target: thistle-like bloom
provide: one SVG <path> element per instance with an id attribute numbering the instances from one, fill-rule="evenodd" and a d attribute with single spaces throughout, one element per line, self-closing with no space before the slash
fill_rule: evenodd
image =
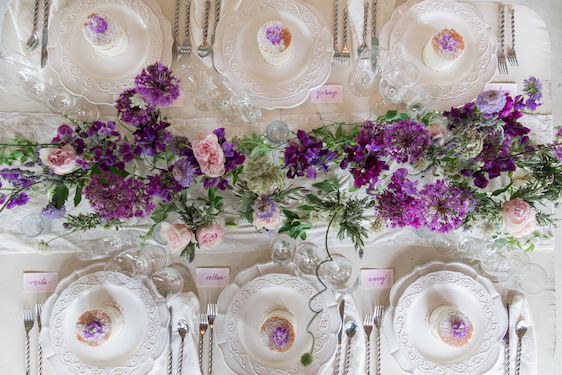
<path id="1" fill-rule="evenodd" d="M 507 96 L 505 92 L 497 90 L 489 90 L 483 92 L 478 96 L 476 100 L 476 104 L 479 109 L 486 117 L 490 117 L 499 113 L 505 108 L 507 101 Z"/>
<path id="2" fill-rule="evenodd" d="M 134 126 L 138 126 L 150 122 L 154 108 L 148 104 L 138 92 L 136 89 L 130 89 L 125 91 L 121 94 L 116 102 L 116 108 L 121 120 L 126 123 Z"/>
<path id="3" fill-rule="evenodd" d="M 195 179 L 197 171 L 197 169 L 192 163 L 190 159 L 185 156 L 174 163 L 172 169 L 172 173 L 175 180 L 184 188 L 191 186 Z"/>
<path id="4" fill-rule="evenodd" d="M 251 159 L 244 164 L 244 169 L 240 177 L 244 180 L 251 191 L 259 195 L 265 195 L 270 193 L 283 186 L 285 179 L 283 171 L 277 163 L 266 157 L 262 157 L 255 159 Z"/>
<path id="5" fill-rule="evenodd" d="M 455 187 L 448 186 L 444 180 L 438 180 L 434 183 L 428 184 L 420 191 L 420 196 L 425 208 L 425 212 L 426 226 L 433 231 L 441 233 L 447 233 L 460 227 L 473 207 L 473 201 L 471 193 L 465 190 Z"/>
<path id="6" fill-rule="evenodd" d="M 422 227 L 424 223 L 424 205 L 419 199 L 416 188 L 415 183 L 406 178 L 407 174 L 406 169 L 399 169 L 393 175 L 391 179 L 392 181 L 384 192 L 378 195 L 376 208 L 378 216 L 381 219 L 390 227 L 401 227 L 410 226 L 416 228 Z"/>
<path id="7" fill-rule="evenodd" d="M 385 147 L 391 158 L 400 163 L 414 163 L 424 157 L 431 142 L 430 136 L 424 125 L 410 120 L 402 120 L 393 124 L 385 131 L 384 140 Z"/>
<path id="8" fill-rule="evenodd" d="M 179 83 L 179 79 L 173 76 L 171 70 L 162 64 L 157 62 L 149 66 L 136 76 L 135 80 L 136 90 L 144 99 L 149 105 L 156 107 L 166 107 L 172 104 L 180 95 Z"/>

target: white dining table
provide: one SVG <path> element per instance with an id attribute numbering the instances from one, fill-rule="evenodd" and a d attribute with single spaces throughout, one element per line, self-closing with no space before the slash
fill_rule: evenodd
<path id="1" fill-rule="evenodd" d="M 19 233 L 18 222 L 25 215 L 40 209 L 40 204 L 31 204 L 18 210 L 0 213 L 0 294 L 3 298 L 0 308 L 0 375 L 12 375 L 24 373 L 24 333 L 21 321 L 21 306 L 43 299 L 47 296 L 22 292 L 22 273 L 30 271 L 57 272 L 61 279 L 73 271 L 90 264 L 76 259 L 75 253 L 79 248 L 78 241 L 88 236 L 99 237 L 109 234 L 102 230 L 79 237 L 65 238 L 55 241 L 47 251 L 38 250 L 37 239 L 29 239 Z M 562 67 L 562 2 L 556 0 L 540 1 L 517 1 L 521 25 L 519 29 L 519 52 L 520 68 L 511 70 L 510 76 L 494 75 L 493 82 L 520 82 L 529 75 L 536 75 L 545 82 L 545 103 L 536 119 L 531 121 L 545 133 L 562 119 L 562 107 L 553 103 L 561 103 Z M 562 357 L 556 343 L 562 342 L 562 325 L 557 324 L 556 315 L 561 312 L 562 292 L 560 277 L 562 273 L 562 229 L 558 228 L 553 240 L 543 241 L 531 255 L 531 260 L 544 267 L 548 275 L 547 286 L 541 294 L 527 296 L 535 324 L 538 355 L 536 374 L 562 374 Z M 414 267 L 435 259 L 452 261 L 456 258 L 438 255 L 427 240 L 422 240 L 410 230 L 399 230 L 372 235 L 366 245 L 364 257 L 360 260 L 349 241 L 337 241 L 335 236 L 330 236 L 330 245 L 335 252 L 347 255 L 358 268 L 393 268 L 396 280 Z M 251 131 L 262 132 L 269 121 L 281 118 L 293 129 L 300 128 L 311 129 L 320 123 L 319 112 L 323 119 L 363 120 L 369 116 L 370 99 L 353 97 L 346 86 L 349 67 L 334 66 L 328 84 L 343 84 L 344 102 L 340 104 L 313 104 L 308 101 L 294 109 L 265 111 L 263 118 L 254 128 L 236 124 L 226 125 L 228 136 L 245 134 Z M 269 236 L 257 233 L 248 223 L 239 223 L 238 227 L 227 232 L 225 242 L 215 249 L 198 251 L 194 262 L 187 266 L 193 276 L 197 266 L 230 267 L 232 279 L 239 272 L 254 264 L 270 261 Z M 0 140 L 5 140 L 16 134 L 48 140 L 61 119 L 50 113 L 39 103 L 0 92 Z M 173 120 L 173 131 L 188 136 L 207 131 L 219 125 L 214 113 L 198 112 L 186 98 L 183 107 L 168 109 L 168 114 Z M 388 290 L 368 290 L 359 288 L 353 296 L 359 310 L 366 312 L 376 303 L 388 303 Z M 188 279 L 185 289 L 198 292 L 201 307 L 217 299 L 220 289 L 197 289 L 193 280 Z M 470 1 L 478 8 L 494 31 L 497 23 L 496 4 Z M 404 374 L 387 350 L 383 339 L 382 349 L 383 374 Z M 2 43 L 16 49 L 14 26 L 5 18 Z M 332 18 L 332 2 L 325 0 L 305 0 L 318 8 L 327 20 Z M 383 21 L 389 18 L 393 9 L 404 1 L 380 1 Z M 214 374 L 223 375 L 232 374 L 216 350 Z M 159 0 L 164 16 L 173 21 L 173 1 Z M 311 240 L 322 244 L 324 227 L 312 231 Z M 110 116 L 114 110 L 110 107 L 101 107 L 102 116 Z M 44 76 L 55 81 L 55 74 L 47 68 Z M 55 374 L 46 363 L 44 374 Z M 147 228 L 140 223 L 132 229 L 142 230 Z M 562 218 L 562 209 L 557 209 L 558 216 Z"/>

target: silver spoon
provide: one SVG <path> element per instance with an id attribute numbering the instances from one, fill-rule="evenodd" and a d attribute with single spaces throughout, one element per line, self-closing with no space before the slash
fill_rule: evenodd
<path id="1" fill-rule="evenodd" d="M 344 325 L 346 335 L 348 339 L 346 350 L 345 359 L 345 367 L 344 374 L 349 374 L 350 366 L 350 357 L 351 351 L 350 353 L 352 339 L 357 331 L 357 327 L 358 327 L 355 321 L 351 320 L 346 322 L 345 327 Z"/>
<path id="2" fill-rule="evenodd" d="M 178 374 L 182 375 L 183 365 L 183 359 L 184 345 L 185 337 L 189 332 L 189 326 L 187 321 L 183 319 L 178 321 L 177 328 L 178 333 L 180 336 L 181 341 L 180 342 L 179 357 L 178 370 Z"/>
<path id="3" fill-rule="evenodd" d="M 527 333 L 528 325 L 526 321 L 525 320 L 521 320 L 517 322 L 516 327 L 516 333 L 518 338 L 516 358 L 515 375 L 520 375 L 521 354 L 522 348 L 522 340 L 523 336 Z"/>
<path id="4" fill-rule="evenodd" d="M 205 11 L 204 30 L 203 41 L 201 45 L 197 48 L 197 53 L 202 59 L 210 54 L 211 50 L 210 46 L 207 41 L 208 39 L 209 17 L 210 7 L 210 0 L 207 0 L 205 6 Z"/>
<path id="5" fill-rule="evenodd" d="M 26 43 L 26 47 L 27 51 L 32 51 L 37 47 L 39 43 L 39 39 L 37 31 L 38 20 L 39 4 L 39 0 L 35 0 L 34 3 L 33 18 L 32 29 L 32 33 L 28 39 Z"/>

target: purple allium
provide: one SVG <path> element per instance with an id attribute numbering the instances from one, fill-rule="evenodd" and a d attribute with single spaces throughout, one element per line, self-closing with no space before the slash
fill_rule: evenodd
<path id="1" fill-rule="evenodd" d="M 160 63 L 155 63 L 149 66 L 136 76 L 135 80 L 136 90 L 144 99 L 148 104 L 154 107 L 166 107 L 172 104 L 180 95 L 179 83 L 179 79 L 173 76 L 171 70 Z"/>
<path id="2" fill-rule="evenodd" d="M 41 211 L 41 216 L 48 219 L 54 219 L 52 220 L 63 218 L 66 214 L 66 210 L 64 206 L 59 209 L 58 209 L 51 203 L 50 203 Z"/>
<path id="3" fill-rule="evenodd" d="M 541 81 L 537 78 L 531 75 L 528 79 L 524 80 L 523 85 L 523 91 L 528 98 L 525 102 L 525 106 L 532 111 L 536 110 L 537 107 L 541 105 L 540 101 L 543 96 L 543 85 Z"/>
<path id="4" fill-rule="evenodd" d="M 298 130 L 297 135 L 297 140 L 291 140 L 284 151 L 284 160 L 288 178 L 302 177 L 305 176 L 310 179 L 316 179 L 318 170 L 328 173 L 329 163 L 337 157 L 336 153 L 331 151 L 327 148 L 323 148 L 323 142 L 310 136 L 302 130 Z"/>
<path id="5" fill-rule="evenodd" d="M 433 231 L 441 233 L 447 233 L 460 227 L 469 213 L 473 206 L 473 202 L 471 193 L 462 189 L 448 186 L 443 180 L 438 180 L 434 183 L 425 185 L 420 192 L 421 199 L 425 206 L 426 226 Z"/>
<path id="6" fill-rule="evenodd" d="M 175 162 L 172 168 L 172 173 L 174 178 L 183 188 L 187 188 L 192 185 L 195 179 L 197 169 L 188 157 L 183 157 Z"/>
<path id="7" fill-rule="evenodd" d="M 150 215 L 155 206 L 150 195 L 146 191 L 144 183 L 132 176 L 124 177 L 109 173 L 104 173 L 100 175 L 94 175 L 89 183 L 84 189 L 84 193 L 94 211 L 99 214 L 101 218 L 107 221 L 112 220 L 129 220 L 133 218 L 141 218 Z"/>
<path id="8" fill-rule="evenodd" d="M 146 103 L 141 95 L 134 89 L 130 89 L 125 91 L 121 94 L 116 102 L 116 108 L 121 120 L 126 123 L 134 126 L 138 126 L 147 123 L 151 120 L 154 108 Z"/>
<path id="9" fill-rule="evenodd" d="M 279 45 L 281 41 L 281 33 L 282 29 L 280 25 L 273 25 L 275 26 L 271 26 L 266 29 L 266 37 L 269 42 L 274 45 Z"/>
<path id="10" fill-rule="evenodd" d="M 400 163 L 414 163 L 424 157 L 431 142 L 430 136 L 424 125 L 410 120 L 401 120 L 386 129 L 384 137 L 384 144 L 391 158 Z"/>
<path id="11" fill-rule="evenodd" d="M 87 24 L 87 26 L 90 30 L 91 31 L 96 34 L 101 34 L 106 32 L 108 28 L 108 25 L 106 20 L 102 17 L 96 14 L 94 14 L 89 17 Z"/>
<path id="12" fill-rule="evenodd" d="M 269 196 L 259 196 L 254 202 L 252 206 L 254 216 L 263 221 L 270 221 L 274 216 L 278 214 L 278 206 L 274 200 Z"/>
<path id="13" fill-rule="evenodd" d="M 27 204 L 29 201 L 29 196 L 24 192 L 20 192 L 20 193 L 12 197 L 9 201 L 6 206 L 7 209 L 10 209 Z"/>
<path id="14" fill-rule="evenodd" d="M 273 331 L 271 335 L 271 339 L 274 345 L 278 348 L 284 348 L 287 344 L 289 340 L 289 333 L 286 327 L 280 326 Z"/>
<path id="15" fill-rule="evenodd" d="M 507 100 L 507 93 L 503 91 L 495 90 L 489 90 L 483 92 L 478 96 L 476 100 L 476 104 L 481 112 L 486 116 L 490 117 L 499 113 L 505 108 Z"/>

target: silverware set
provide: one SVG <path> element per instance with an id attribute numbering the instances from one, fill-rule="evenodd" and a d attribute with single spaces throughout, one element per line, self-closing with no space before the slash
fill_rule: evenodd
<path id="1" fill-rule="evenodd" d="M 498 68 L 500 73 L 507 75 L 508 71 L 507 62 L 512 66 L 519 66 L 515 49 L 516 36 L 515 29 L 515 11 L 513 6 L 509 6 L 510 23 L 511 33 L 511 45 L 508 49 L 506 54 L 505 36 L 506 12 L 507 7 L 503 4 L 499 4 L 499 33 L 500 45 L 498 51 Z"/>
<path id="2" fill-rule="evenodd" d="M 528 330 L 528 323 L 521 317 L 515 325 L 515 331 L 517 338 L 517 345 L 515 361 L 515 375 L 520 375 L 521 360 L 522 348 L 522 340 Z M 508 328 L 503 338 L 504 350 L 504 375 L 510 375 L 511 371 L 511 367 L 510 365 L 511 361 L 510 354 L 510 329 L 511 325 L 510 320 L 510 307 L 507 303 L 506 308 L 508 319 Z"/>
<path id="3" fill-rule="evenodd" d="M 213 33 L 210 44 L 209 41 L 209 25 L 211 9 L 211 0 L 206 0 L 205 5 L 205 11 L 203 33 L 203 39 L 202 43 L 198 46 L 197 50 L 197 54 L 202 58 L 209 56 L 212 52 L 212 48 L 211 44 L 215 40 L 216 28 L 218 23 L 220 19 L 220 13 L 222 4 L 221 0 L 215 0 L 214 11 Z"/>
<path id="4" fill-rule="evenodd" d="M 339 0 L 334 0 L 335 17 L 334 18 L 334 33 L 333 37 L 334 43 L 334 49 L 333 64 L 349 64 L 351 58 L 351 54 L 350 50 L 348 46 L 348 31 L 349 25 L 348 12 L 347 7 L 344 8 L 343 13 L 343 32 L 342 37 L 343 45 L 341 49 L 339 47 L 339 18 L 340 20 L 339 11 Z"/>
<path id="5" fill-rule="evenodd" d="M 203 361 L 204 339 L 207 331 L 209 332 L 208 361 L 208 370 L 207 374 L 212 375 L 213 367 L 213 357 L 214 335 L 214 323 L 217 313 L 217 303 L 211 303 L 207 305 L 207 313 L 200 313 L 199 326 L 199 365 L 202 374 L 203 372 Z"/>
<path id="6" fill-rule="evenodd" d="M 380 341 L 381 333 L 380 329 L 383 315 L 384 311 L 384 306 L 380 305 L 376 305 L 374 309 L 373 314 L 365 316 L 363 324 L 367 342 L 366 349 L 366 366 L 367 370 L 366 374 L 369 375 L 371 374 L 371 334 L 374 327 L 376 330 L 376 351 L 375 364 L 376 374 L 379 375 L 381 374 L 381 345 Z"/>
<path id="7" fill-rule="evenodd" d="M 177 332 L 180 337 L 180 344 L 178 352 L 178 360 L 177 375 L 183 375 L 183 365 L 184 349 L 185 337 L 189 334 L 190 330 L 189 323 L 184 319 L 182 319 L 177 322 L 176 328 Z M 169 306 L 170 319 L 168 328 L 169 338 L 168 358 L 167 369 L 167 375 L 173 375 L 173 348 L 172 344 L 173 340 L 173 308 Z"/>
<path id="8" fill-rule="evenodd" d="M 49 11 L 50 13 L 50 0 L 43 0 L 43 17 L 42 22 L 41 45 L 41 67 L 44 68 L 46 64 L 48 57 L 47 49 L 48 37 Z M 26 48 L 29 53 L 34 50 L 39 46 L 38 24 L 39 16 L 40 0 L 34 0 L 33 12 L 32 25 L 32 30 L 30 35 L 26 42 Z"/>
<path id="9" fill-rule="evenodd" d="M 37 343 L 37 374 L 42 375 L 42 347 L 39 339 L 42 327 L 41 319 L 41 315 L 43 307 L 43 304 L 37 304 L 32 308 L 31 306 L 27 306 L 22 310 L 25 335 L 25 370 L 26 368 L 25 375 L 31 375 L 31 350 L 30 333 L 34 327 L 37 321 L 38 332 L 37 335 L 38 338 Z"/>

